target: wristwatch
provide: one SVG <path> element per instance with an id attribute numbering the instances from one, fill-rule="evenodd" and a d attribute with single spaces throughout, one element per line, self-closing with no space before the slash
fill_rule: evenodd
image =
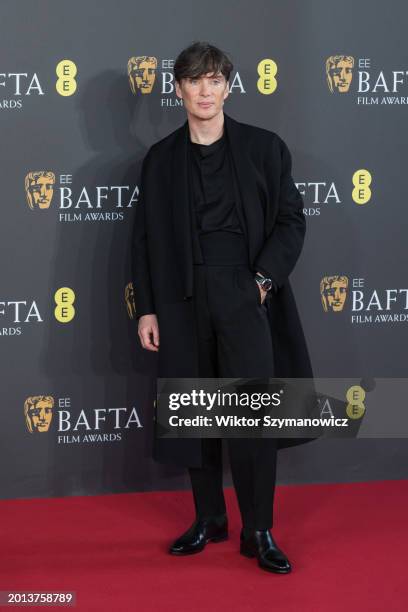
<path id="1" fill-rule="evenodd" d="M 271 278 L 264 277 L 263 275 L 258 272 L 256 272 L 255 277 L 254 277 L 256 281 L 261 288 L 266 291 L 270 291 L 272 287 L 273 283 Z"/>

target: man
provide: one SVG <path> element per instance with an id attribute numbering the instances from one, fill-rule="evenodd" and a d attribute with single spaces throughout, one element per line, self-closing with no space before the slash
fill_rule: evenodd
<path id="1" fill-rule="evenodd" d="M 291 178 L 291 157 L 287 146 L 276 133 L 238 122 L 222 111 L 233 65 L 224 52 L 207 43 L 196 42 L 181 52 L 174 65 L 177 96 L 183 100 L 188 120 L 179 128 L 152 146 L 143 161 L 141 177 L 141 197 L 136 209 L 132 248 L 132 271 L 138 332 L 142 348 L 158 352 L 158 377 L 194 378 L 199 377 L 312 377 L 312 371 L 300 320 L 288 278 L 301 252 L 305 230 L 302 199 Z M 306 442 L 308 439 L 228 438 L 227 443 L 233 480 L 242 519 L 240 553 L 248 557 L 256 557 L 260 568 L 277 573 L 288 573 L 291 569 L 290 562 L 271 536 L 277 448 Z M 222 485 L 221 439 L 173 439 L 155 438 L 155 460 L 188 467 L 192 485 L 196 514 L 194 524 L 170 546 L 170 554 L 181 555 L 201 552 L 208 542 L 220 542 L 229 537 Z"/>

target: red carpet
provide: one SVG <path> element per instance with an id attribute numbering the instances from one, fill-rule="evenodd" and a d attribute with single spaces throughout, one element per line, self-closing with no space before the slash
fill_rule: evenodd
<path id="1" fill-rule="evenodd" d="M 224 611 L 276 610 L 301 612 L 404 611 L 408 608 L 408 580 L 406 576 L 408 533 L 408 480 L 364 483 L 290 486 L 279 486 L 276 492 L 274 537 L 292 562 L 293 572 L 287 575 L 270 574 L 258 568 L 255 560 L 242 557 L 237 553 L 240 523 L 233 489 L 225 489 L 230 521 L 230 539 L 226 542 L 208 545 L 203 553 L 187 557 L 172 557 L 166 553 L 167 545 L 193 521 L 193 509 L 190 492 L 144 493 L 46 499 L 0 501 L 2 539 L 1 546 L 0 590 L 39 591 L 76 590 L 78 610 L 85 611 Z"/>

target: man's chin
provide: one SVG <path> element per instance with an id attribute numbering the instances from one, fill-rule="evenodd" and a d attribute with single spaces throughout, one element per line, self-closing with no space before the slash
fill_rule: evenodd
<path id="1" fill-rule="evenodd" d="M 209 120 L 213 118 L 219 114 L 220 110 L 221 109 L 217 109 L 213 106 L 210 107 L 206 109 L 199 108 L 194 110 L 194 116 L 198 119 L 205 120 Z"/>

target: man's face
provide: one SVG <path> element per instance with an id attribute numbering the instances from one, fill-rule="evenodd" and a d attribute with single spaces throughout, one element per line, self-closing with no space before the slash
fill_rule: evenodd
<path id="1" fill-rule="evenodd" d="M 29 412 L 29 416 L 31 419 L 32 425 L 34 430 L 40 432 L 48 431 L 51 422 L 52 416 L 52 406 L 48 402 L 42 401 L 38 401 L 36 405 L 30 408 Z"/>
<path id="2" fill-rule="evenodd" d="M 352 66 L 350 62 L 346 60 L 341 60 L 330 71 L 333 83 L 334 88 L 342 93 L 348 91 L 351 83 L 352 77 Z"/>
<path id="3" fill-rule="evenodd" d="M 208 74 L 195 78 L 183 78 L 179 84 L 176 80 L 176 92 L 177 96 L 183 99 L 183 103 L 186 109 L 187 113 L 199 119 L 207 120 L 212 118 L 222 111 L 224 101 L 229 94 L 228 83 L 222 73 L 216 75 Z"/>
<path id="4" fill-rule="evenodd" d="M 36 179 L 36 181 L 30 184 L 29 189 L 32 198 L 32 202 L 34 206 L 38 206 L 38 208 L 43 209 L 49 207 L 52 199 L 54 186 L 52 181 L 49 177 L 41 176 Z"/>

